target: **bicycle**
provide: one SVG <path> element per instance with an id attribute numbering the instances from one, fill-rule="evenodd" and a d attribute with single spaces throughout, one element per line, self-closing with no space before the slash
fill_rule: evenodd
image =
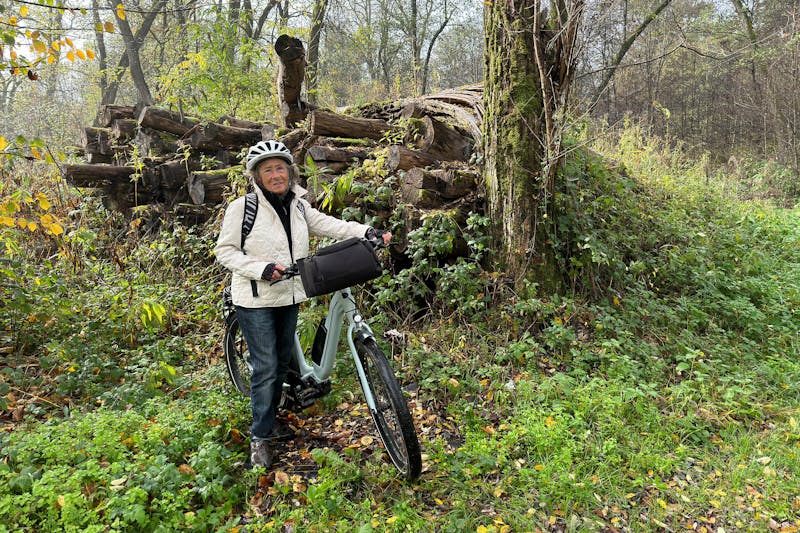
<path id="1" fill-rule="evenodd" d="M 305 355 L 296 332 L 294 353 L 284 389 L 282 406 L 297 410 L 308 407 L 331 391 L 331 377 L 335 362 L 340 333 L 347 322 L 346 332 L 347 342 L 364 396 L 380 438 L 392 462 L 405 479 L 412 480 L 419 476 L 421 469 L 420 446 L 408 405 L 388 360 L 376 341 L 374 334 L 357 308 L 350 287 L 333 292 L 325 319 L 319 324 L 311 347 L 310 362 Z M 227 370 L 235 388 L 249 397 L 252 367 L 247 346 L 240 329 L 230 294 L 230 287 L 223 290 L 223 311 L 225 322 L 223 346 Z M 299 274 L 296 264 L 286 269 L 282 280 Z M 332 336 L 328 332 L 340 332 Z"/>

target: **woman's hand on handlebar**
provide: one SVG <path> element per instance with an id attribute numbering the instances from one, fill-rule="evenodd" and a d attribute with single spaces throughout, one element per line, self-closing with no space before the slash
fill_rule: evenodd
<path id="1" fill-rule="evenodd" d="M 367 239 L 376 247 L 381 246 L 388 246 L 390 242 L 393 234 L 389 231 L 384 231 L 373 228 L 370 228 L 366 235 Z"/>
<path id="2" fill-rule="evenodd" d="M 279 281 L 284 278 L 283 277 L 286 269 L 283 265 L 277 264 L 274 267 L 273 273 L 272 274 L 271 281 Z"/>

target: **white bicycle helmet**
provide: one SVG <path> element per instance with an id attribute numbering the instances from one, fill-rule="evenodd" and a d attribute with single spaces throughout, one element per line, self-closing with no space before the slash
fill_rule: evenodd
<path id="1" fill-rule="evenodd" d="M 293 165 L 293 158 L 291 153 L 287 147 L 281 142 L 273 140 L 261 141 L 250 147 L 246 156 L 246 169 L 252 171 L 256 167 L 258 163 L 265 159 L 277 157 L 284 159 L 288 164 Z"/>

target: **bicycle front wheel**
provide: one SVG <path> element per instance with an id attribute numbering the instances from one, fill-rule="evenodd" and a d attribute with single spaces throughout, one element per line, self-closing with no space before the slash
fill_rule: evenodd
<path id="1" fill-rule="evenodd" d="M 355 347 L 366 377 L 366 383 L 362 383 L 366 393 L 371 394 L 375 402 L 375 409 L 371 410 L 371 414 L 385 448 L 393 463 L 404 477 L 409 480 L 415 479 L 421 472 L 421 463 L 420 446 L 409 409 L 395 376 L 384 353 L 370 337 L 356 341 Z"/>
<path id="2" fill-rule="evenodd" d="M 248 347 L 240 328 L 235 313 L 230 315 L 226 323 L 223 345 L 226 365 L 231 380 L 238 391 L 247 396 L 250 396 L 250 386 L 252 371 L 252 366 Z"/>

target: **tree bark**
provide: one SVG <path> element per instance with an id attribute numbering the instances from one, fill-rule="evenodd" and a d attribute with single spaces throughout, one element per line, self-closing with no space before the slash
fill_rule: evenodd
<path id="1" fill-rule="evenodd" d="M 412 168 L 407 171 L 403 178 L 402 185 L 406 191 L 419 190 L 425 190 L 435 192 L 441 199 L 450 200 L 460 198 L 475 190 L 481 174 L 471 171 L 452 169 L 441 169 L 427 170 L 419 168 Z"/>
<path id="2" fill-rule="evenodd" d="M 188 179 L 190 173 L 201 169 L 201 165 L 199 161 L 190 158 L 186 160 L 178 159 L 166 162 L 156 167 L 156 171 L 159 173 L 161 186 L 168 189 L 178 189 L 183 186 L 187 185 Z"/>
<path id="3" fill-rule="evenodd" d="M 228 115 L 224 115 L 215 122 L 218 124 L 230 126 L 245 129 L 249 129 L 262 130 L 265 124 L 258 122 L 236 118 L 236 117 Z"/>
<path id="4" fill-rule="evenodd" d="M 151 105 L 154 101 L 145 77 L 139 54 L 146 33 L 140 34 L 139 32 L 134 36 L 127 17 L 121 17 L 114 2 L 110 2 L 109 4 L 116 19 L 119 30 L 124 42 L 129 65 L 130 75 L 139 96 L 139 102 L 144 105 Z M 152 10 L 147 12 L 143 24 L 149 27 L 155 19 L 159 12 L 161 12 L 166 4 L 166 0 L 159 0 Z"/>
<path id="5" fill-rule="evenodd" d="M 138 129 L 138 121 L 131 118 L 121 118 L 113 121 L 111 125 L 111 138 L 118 142 L 127 142 L 135 137 Z"/>
<path id="6" fill-rule="evenodd" d="M 136 119 L 136 113 L 135 106 L 107 104 L 100 106 L 99 119 L 98 127 L 111 127 L 114 121 L 120 119 Z"/>
<path id="7" fill-rule="evenodd" d="M 319 65 L 319 50 L 322 30 L 328 5 L 328 0 L 315 0 L 311 20 L 311 27 L 308 50 L 308 63 L 306 72 L 308 99 L 311 104 L 316 104 L 317 100 L 317 96 Z"/>
<path id="8" fill-rule="evenodd" d="M 194 120 L 183 116 L 177 113 L 161 108 L 149 106 L 145 106 L 139 114 L 138 119 L 140 126 L 149 128 L 182 136 L 198 123 Z"/>
<path id="9" fill-rule="evenodd" d="M 113 155 L 114 151 L 110 143 L 110 130 L 106 128 L 84 127 L 81 132 L 81 143 L 86 153 L 95 153 L 103 155 Z"/>
<path id="10" fill-rule="evenodd" d="M 128 167 L 109 165 L 80 165 L 68 165 L 64 167 L 63 176 L 65 180 L 77 187 L 101 187 L 111 183 L 129 183 L 132 175 L 136 173 L 135 167 Z"/>
<path id="11" fill-rule="evenodd" d="M 386 166 L 390 171 L 403 170 L 408 170 L 415 167 L 425 167 L 437 164 L 441 160 L 432 155 L 422 152 L 410 150 L 402 146 L 397 145 L 389 146 L 389 153 L 387 159 Z"/>
<path id="12" fill-rule="evenodd" d="M 305 53 L 302 42 L 298 39 L 282 34 L 276 41 L 274 47 L 280 60 L 278 79 L 278 95 L 281 106 L 281 113 L 284 127 L 292 128 L 305 119 L 308 113 L 308 105 L 301 98 L 301 90 L 306 68 Z"/>
<path id="13" fill-rule="evenodd" d="M 308 131 L 313 135 L 339 137 L 380 139 L 388 132 L 395 128 L 383 120 L 352 117 L 315 109 L 311 114 Z"/>
<path id="14" fill-rule="evenodd" d="M 184 134 L 183 140 L 188 141 L 192 147 L 202 150 L 239 149 L 243 147 L 252 145 L 260 141 L 262 137 L 261 130 L 241 128 L 214 123 L 207 124 L 198 124 Z"/>
<path id="15" fill-rule="evenodd" d="M 419 123 L 419 129 L 415 132 L 420 136 L 414 142 L 418 150 L 428 153 L 443 160 L 468 161 L 472 151 L 472 144 L 452 128 L 443 123 L 428 116 L 424 116 Z"/>
<path id="16" fill-rule="evenodd" d="M 557 269 L 547 244 L 545 226 L 552 217 L 550 185 L 541 172 L 545 149 L 542 142 L 545 137 L 543 97 L 536 60 L 536 41 L 539 33 L 538 18 L 541 7 L 539 0 L 518 0 L 513 2 L 492 2 L 486 11 L 486 80 L 484 90 L 484 133 L 483 146 L 485 158 L 484 174 L 489 212 L 498 244 L 497 265 L 515 279 L 519 288 L 523 287 L 522 280 L 529 279 L 540 284 L 547 291 L 553 291 L 559 286 Z"/>
<path id="17" fill-rule="evenodd" d="M 166 155 L 178 151 L 178 138 L 173 134 L 146 127 L 140 127 L 134 142 L 138 147 L 141 154 L 150 155 Z"/>
<path id="18" fill-rule="evenodd" d="M 221 203 L 225 189 L 230 186 L 229 173 L 231 169 L 217 169 L 219 170 L 199 171 L 192 172 L 189 176 L 187 184 L 190 197 L 195 204 L 215 205 Z"/>

